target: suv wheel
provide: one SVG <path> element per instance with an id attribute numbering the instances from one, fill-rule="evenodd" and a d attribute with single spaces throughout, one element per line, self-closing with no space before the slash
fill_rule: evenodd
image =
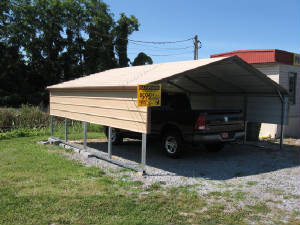
<path id="1" fill-rule="evenodd" d="M 182 140 L 181 135 L 177 132 L 172 131 L 169 131 L 165 132 L 162 138 L 162 146 L 163 148 L 165 153 L 169 156 L 173 158 L 177 158 L 182 152 Z"/>
<path id="2" fill-rule="evenodd" d="M 210 152 L 217 152 L 221 151 L 224 147 L 224 143 L 213 143 L 209 144 L 205 144 L 206 149 Z"/>
<path id="3" fill-rule="evenodd" d="M 112 127 L 111 140 L 112 144 L 115 145 L 121 144 L 123 142 L 123 138 L 118 130 L 119 129 L 113 128 Z M 108 127 L 106 127 L 105 132 L 107 138 L 108 140 Z"/>

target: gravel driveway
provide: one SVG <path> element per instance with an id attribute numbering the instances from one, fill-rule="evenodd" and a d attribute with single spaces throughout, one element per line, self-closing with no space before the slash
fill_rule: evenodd
<path id="1" fill-rule="evenodd" d="M 200 146 L 196 147 L 185 146 L 184 156 L 178 159 L 173 159 L 169 158 L 163 154 L 158 143 L 147 143 L 147 176 L 143 177 L 137 173 L 129 170 L 125 170 L 118 166 L 85 154 L 73 153 L 69 155 L 70 158 L 79 160 L 88 165 L 94 165 L 103 169 L 110 175 L 122 179 L 141 180 L 146 188 L 152 185 L 159 185 L 163 187 L 170 187 L 174 186 L 187 187 L 191 190 L 196 192 L 200 195 L 206 196 L 208 201 L 220 201 L 227 205 L 229 211 L 234 207 L 243 207 L 246 205 L 255 205 L 257 201 L 264 202 L 274 210 L 268 213 L 270 218 L 278 214 L 278 209 L 281 212 L 279 220 L 283 222 L 292 214 L 299 217 L 300 213 L 300 175 L 299 167 L 300 163 L 299 150 L 299 146 L 285 145 L 284 150 L 279 150 L 278 144 L 258 143 L 264 147 L 255 145 L 229 144 L 219 153 L 210 153 Z M 135 166 L 139 166 L 141 154 L 141 141 L 128 140 L 119 146 L 113 146 L 113 158 L 119 160 L 128 165 Z M 89 147 L 98 149 L 103 154 L 107 152 L 107 141 L 91 140 L 87 143 Z M 228 195 L 234 200 L 234 203 L 227 202 Z M 90 153 L 94 154 L 91 149 Z"/>

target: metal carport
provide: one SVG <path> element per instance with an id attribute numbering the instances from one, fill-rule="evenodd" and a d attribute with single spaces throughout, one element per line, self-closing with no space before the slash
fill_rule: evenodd
<path id="1" fill-rule="evenodd" d="M 245 112 L 245 121 L 273 123 L 281 124 L 281 138 L 283 135 L 283 125 L 287 123 L 286 118 L 288 108 L 287 91 L 282 87 L 262 73 L 236 56 L 221 58 L 214 58 L 140 66 L 113 69 L 91 75 L 55 85 L 47 87 L 50 92 L 50 115 L 56 116 L 113 127 L 130 130 L 143 133 L 143 151 L 142 162 L 145 162 L 146 134 L 150 132 L 149 108 L 137 107 L 137 97 L 136 90 L 138 84 L 162 84 L 162 90 L 172 92 L 185 92 L 193 99 L 200 99 L 199 102 L 209 101 L 210 108 L 243 108 Z"/>

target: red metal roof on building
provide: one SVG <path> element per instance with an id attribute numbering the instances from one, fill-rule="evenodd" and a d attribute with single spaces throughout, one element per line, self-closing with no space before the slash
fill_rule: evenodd
<path id="1" fill-rule="evenodd" d="M 248 63 L 252 64 L 259 63 L 274 63 L 274 62 L 293 65 L 293 61 L 294 53 L 276 49 L 259 49 L 257 50 L 240 50 L 223 53 L 211 55 L 210 57 L 212 58 L 219 57 L 223 57 L 236 55 L 238 56 Z"/>

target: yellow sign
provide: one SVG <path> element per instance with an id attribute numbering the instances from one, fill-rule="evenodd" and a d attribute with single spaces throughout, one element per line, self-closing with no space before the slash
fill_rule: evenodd
<path id="1" fill-rule="evenodd" d="M 149 84 L 145 85 L 138 85 L 137 89 L 137 93 L 138 107 L 149 106 L 161 106 L 161 85 Z"/>
<path id="2" fill-rule="evenodd" d="M 293 61 L 293 65 L 298 66 L 300 65 L 299 55 L 300 57 L 300 55 L 295 53 L 294 54 Z"/>

